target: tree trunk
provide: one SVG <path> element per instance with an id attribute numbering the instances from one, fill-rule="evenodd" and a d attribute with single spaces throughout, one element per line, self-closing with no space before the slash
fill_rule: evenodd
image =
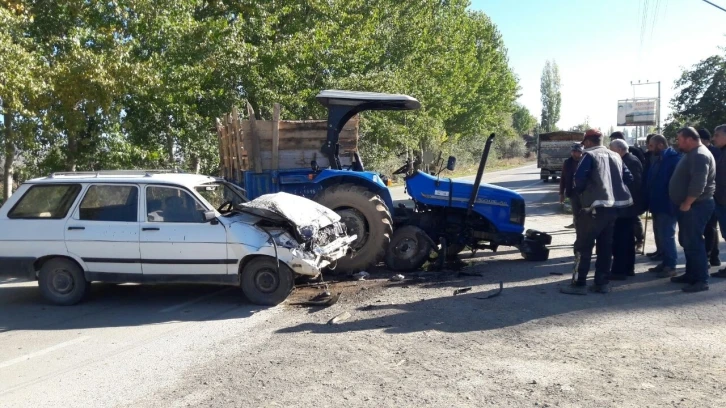
<path id="1" fill-rule="evenodd" d="M 200 173 L 201 161 L 198 155 L 196 154 L 191 154 L 190 157 L 191 167 L 196 175 Z"/>
<path id="2" fill-rule="evenodd" d="M 171 132 L 167 133 L 167 147 L 168 161 L 171 169 L 175 168 L 174 145 L 174 139 L 171 133 L 169 133 Z"/>
<path id="3" fill-rule="evenodd" d="M 68 134 L 68 148 L 66 156 L 66 171 L 75 172 L 77 167 L 77 160 L 78 144 L 77 135 L 70 132 Z"/>
<path id="4" fill-rule="evenodd" d="M 3 202 L 6 202 L 11 197 L 13 189 L 13 167 L 15 155 L 15 148 L 12 125 L 13 117 L 10 113 L 5 113 L 4 116 L 5 136 L 4 151 L 4 169 L 3 182 L 4 186 L 3 191 Z"/>

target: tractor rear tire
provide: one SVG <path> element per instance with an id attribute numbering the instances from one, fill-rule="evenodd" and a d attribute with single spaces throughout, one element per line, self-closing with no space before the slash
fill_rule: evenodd
<path id="1" fill-rule="evenodd" d="M 420 269 L 428 259 L 433 247 L 431 240 L 421 228 L 412 225 L 408 225 L 397 229 L 394 233 L 386 255 L 386 263 L 389 268 L 395 271 L 406 272 L 414 271 Z"/>
<path id="2" fill-rule="evenodd" d="M 353 273 L 367 269 L 375 265 L 384 258 L 393 233 L 391 213 L 379 195 L 375 194 L 364 187 L 353 184 L 342 184 L 328 187 L 315 196 L 314 201 L 333 210 L 341 216 L 343 221 L 346 225 L 348 234 L 357 236 L 356 241 L 351 244 L 353 253 L 338 260 L 335 270 L 344 273 Z"/>

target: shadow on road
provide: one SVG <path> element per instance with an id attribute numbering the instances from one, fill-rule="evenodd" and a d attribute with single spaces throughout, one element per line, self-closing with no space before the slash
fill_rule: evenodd
<path id="1" fill-rule="evenodd" d="M 43 299 L 36 284 L 19 285 L 0 285 L 0 333 L 17 330 L 62 330 L 92 328 L 121 327 L 160 324 L 179 321 L 193 321 L 246 318 L 264 307 L 248 303 L 240 288 L 197 285 L 123 285 L 95 283 L 91 286 L 91 292 L 87 300 L 77 305 L 64 307 L 51 305 Z"/>

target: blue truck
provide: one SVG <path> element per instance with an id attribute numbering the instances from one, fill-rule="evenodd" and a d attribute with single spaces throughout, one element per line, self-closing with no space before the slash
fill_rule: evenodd
<path id="1" fill-rule="evenodd" d="M 456 159 L 450 156 L 445 166 L 441 160 L 439 171 L 432 174 L 416 170 L 413 162 L 409 160 L 393 174 L 404 175 L 406 190 L 414 204 L 412 208 L 393 201 L 386 175 L 366 170 L 359 155 L 355 152 L 353 161 L 345 165 L 341 162 L 339 140 L 340 132 L 349 120 L 363 111 L 376 110 L 414 110 L 420 108 L 419 100 L 407 95 L 331 90 L 323 90 L 315 98 L 328 109 L 327 136 L 319 151 L 327 160 L 327 168 L 322 168 L 313 160 L 309 167 L 258 171 L 250 170 L 243 171 L 243 187 L 251 200 L 268 193 L 285 192 L 306 197 L 332 209 L 341 215 L 349 233 L 358 237 L 352 245 L 353 251 L 348 257 L 339 260 L 336 269 L 345 272 L 353 272 L 367 269 L 384 260 L 390 268 L 399 271 L 415 270 L 434 257 L 443 260 L 453 258 L 468 247 L 472 252 L 483 249 L 497 250 L 498 246 L 514 246 L 520 250 L 525 259 L 536 261 L 547 259 L 549 254 L 547 247 L 552 241 L 549 235 L 533 230 L 524 231 L 525 203 L 521 195 L 509 189 L 481 183 L 483 173 L 494 135 L 489 137 L 484 149 L 475 181 L 470 182 L 441 177 L 443 170 L 454 170 Z"/>

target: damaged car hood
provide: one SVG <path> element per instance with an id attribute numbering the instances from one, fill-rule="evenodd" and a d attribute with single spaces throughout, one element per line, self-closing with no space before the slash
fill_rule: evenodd
<path id="1" fill-rule="evenodd" d="M 287 221 L 293 223 L 297 228 L 308 227 L 312 227 L 319 229 L 326 227 L 340 221 L 340 216 L 333 211 L 311 200 L 291 194 L 281 192 L 279 193 L 263 195 L 254 200 L 239 205 L 235 208 L 245 213 L 255 215 L 262 218 L 278 221 Z"/>

